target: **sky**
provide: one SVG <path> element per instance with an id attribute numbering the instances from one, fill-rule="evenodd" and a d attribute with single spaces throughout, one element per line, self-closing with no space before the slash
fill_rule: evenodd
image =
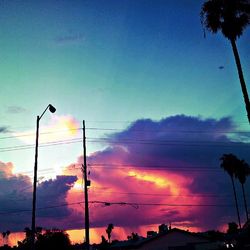
<path id="1" fill-rule="evenodd" d="M 70 230 L 73 239 L 83 239 L 84 212 L 81 165 L 82 161 L 82 120 L 86 122 L 87 160 L 91 185 L 89 189 L 91 237 L 91 242 L 98 242 L 109 222 L 115 225 L 113 237 L 122 238 L 134 231 L 142 234 L 149 229 L 156 229 L 158 225 L 164 223 L 190 230 L 224 229 L 227 223 L 236 219 L 230 180 L 220 167 L 220 157 L 225 153 L 233 153 L 249 162 L 249 126 L 232 51 L 229 42 L 219 34 L 213 35 L 203 31 L 200 20 L 200 10 L 203 1 L 145 0 L 118 0 L 35 1 L 10 1 L 2 0 L 0 4 L 0 84 L 1 88 L 0 125 L 0 230 L 18 232 L 31 225 L 31 205 L 36 117 L 41 115 L 49 103 L 56 107 L 56 113 L 46 112 L 40 121 L 38 176 L 37 224 L 47 228 L 55 227 Z M 237 42 L 247 87 L 250 81 L 249 64 L 250 48 L 249 44 L 250 32 L 248 28 Z M 245 219 L 243 206 L 241 207 L 242 223 Z M 238 184 L 239 202 L 243 204 Z"/>

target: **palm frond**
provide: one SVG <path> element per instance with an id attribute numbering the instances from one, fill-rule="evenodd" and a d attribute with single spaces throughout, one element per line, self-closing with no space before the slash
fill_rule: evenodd
<path id="1" fill-rule="evenodd" d="M 201 19 L 202 26 L 206 29 L 212 33 L 216 33 L 220 30 L 226 38 L 235 40 L 241 36 L 244 30 L 250 23 L 250 0 L 208 0 L 203 4 L 200 15 Z"/>

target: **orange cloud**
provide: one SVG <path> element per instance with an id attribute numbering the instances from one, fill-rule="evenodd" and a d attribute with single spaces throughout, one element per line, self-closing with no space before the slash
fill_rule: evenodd
<path id="1" fill-rule="evenodd" d="M 145 228 L 150 224 L 158 225 L 162 223 L 166 223 L 171 222 L 175 225 L 185 229 L 196 228 L 191 223 L 187 224 L 187 218 L 200 211 L 201 207 L 187 207 L 182 205 L 189 204 L 198 205 L 204 202 L 203 198 L 193 195 L 189 190 L 189 186 L 192 182 L 193 178 L 185 176 L 183 174 L 164 171 L 145 170 L 137 168 L 119 169 L 114 168 L 110 169 L 104 165 L 102 168 L 97 168 L 91 167 L 91 174 L 89 177 L 91 180 L 91 186 L 89 189 L 89 201 L 102 201 L 103 204 L 94 204 L 90 203 L 90 223 L 92 227 L 103 226 L 109 223 L 114 223 L 118 227 L 127 227 L 137 229 L 133 231 L 140 232 L 138 228 Z M 82 181 L 81 178 L 68 193 L 67 198 L 67 203 L 73 203 L 84 200 Z M 80 214 L 84 219 L 84 203 L 70 207 L 74 212 Z M 112 204 L 120 201 L 137 204 L 136 206 Z M 76 175 L 76 170 L 70 166 L 66 172 L 72 175 L 72 170 Z M 131 219 L 126 219 L 128 214 L 130 214 Z M 105 202 L 111 203 L 107 208 Z M 142 204 L 156 204 L 151 206 Z M 159 206 L 157 204 L 164 204 Z"/>
<path id="2" fill-rule="evenodd" d="M 176 184 L 172 181 L 168 179 L 161 176 L 155 174 L 151 174 L 139 173 L 138 169 L 137 171 L 130 171 L 128 172 L 128 176 L 133 177 L 139 180 L 143 180 L 142 181 L 154 183 L 157 187 L 162 188 L 166 188 L 166 187 L 170 188 L 171 192 L 176 195 L 178 194 L 178 188 Z"/>

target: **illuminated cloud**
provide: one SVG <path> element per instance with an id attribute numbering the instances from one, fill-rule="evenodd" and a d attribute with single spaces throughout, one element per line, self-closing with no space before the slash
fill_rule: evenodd
<path id="1" fill-rule="evenodd" d="M 120 227 L 137 228 L 144 226 L 171 222 L 173 226 L 177 226 L 185 229 L 202 230 L 219 228 L 229 221 L 236 220 L 233 197 L 229 178 L 220 167 L 220 158 L 222 154 L 233 152 L 240 158 L 250 161 L 246 143 L 235 141 L 237 135 L 233 122 L 228 118 L 218 120 L 212 119 L 204 119 L 180 115 L 166 118 L 159 121 L 145 120 L 138 120 L 125 130 L 106 136 L 107 148 L 101 151 L 96 152 L 88 157 L 88 161 L 90 173 L 89 178 L 92 182 L 89 192 L 90 201 L 108 202 L 103 204 L 90 204 L 91 227 L 102 227 L 110 223 Z M 83 196 L 80 184 L 69 192 L 67 199 L 71 202 L 78 200 Z M 83 209 L 79 206 L 74 210 L 83 217 Z M 68 169 L 68 174 L 78 171 L 71 166 L 71 170 Z M 82 161 L 80 157 L 75 165 L 76 169 Z"/>
<path id="2" fill-rule="evenodd" d="M 40 125 L 39 135 L 39 139 L 40 143 L 47 143 L 56 142 L 73 139 L 77 137 L 78 133 L 79 125 L 78 121 L 76 120 L 71 116 L 61 116 L 53 115 L 49 124 L 47 125 Z M 20 140 L 27 144 L 33 144 L 35 141 L 35 131 L 23 131 L 25 132 L 18 133 L 14 133 L 14 137 L 15 136 Z"/>
<path id="3" fill-rule="evenodd" d="M 6 177 L 6 178 L 10 176 L 12 173 L 13 168 L 13 164 L 11 162 L 5 163 L 4 163 L 0 161 L 0 175 L 2 178 Z"/>
<path id="4" fill-rule="evenodd" d="M 192 230 L 203 230 L 221 228 L 228 222 L 236 220 L 233 197 L 229 178 L 219 166 L 221 154 L 234 152 L 238 157 L 249 161 L 248 144 L 234 140 L 237 134 L 233 135 L 236 128 L 229 118 L 218 120 L 184 116 L 169 117 L 159 121 L 145 120 L 138 120 L 125 130 L 120 132 L 108 135 L 106 139 L 107 147 L 88 156 L 87 160 L 89 172 L 87 177 L 92 181 L 89 190 L 90 224 L 94 231 L 100 233 L 109 223 L 113 223 L 117 228 L 122 228 L 116 236 L 123 235 L 129 232 L 145 233 L 146 229 L 155 228 L 162 223 L 170 224 L 174 227 Z M 59 228 L 68 229 L 82 229 L 84 225 L 84 198 L 81 167 L 82 161 L 82 155 L 76 161 L 63 170 L 63 176 L 59 176 L 54 180 L 47 180 L 39 185 L 38 207 L 52 207 L 58 204 L 65 204 L 65 206 L 52 209 L 46 209 L 38 211 L 38 224 L 43 225 L 53 225 Z M 5 204 L 3 211 L 10 211 L 11 205 L 16 209 L 30 208 L 30 188 L 21 193 L 21 188 L 31 184 L 30 179 L 24 176 L 17 176 L 12 174 L 13 167 L 11 163 L 0 165 L 3 187 L 16 187 L 13 199 L 27 195 L 27 200 L 18 206 L 5 200 L 13 196 L 5 195 L 6 189 L 3 189 L 1 204 Z M 28 224 L 30 214 L 21 218 L 17 216 L 5 217 L 2 224 L 15 228 L 18 222 L 19 228 Z M 95 237 L 95 243 L 98 233 L 94 233 Z M 243 216 L 243 210 L 241 206 L 241 213 Z M 57 120 L 56 124 L 61 124 Z"/>
<path id="5" fill-rule="evenodd" d="M 129 171 L 128 174 L 128 176 L 133 177 L 138 180 L 140 180 L 144 182 L 150 182 L 154 184 L 156 186 L 162 188 L 167 187 L 172 190 L 172 189 L 176 190 L 177 189 L 175 184 L 174 182 L 167 179 L 168 178 L 162 178 L 164 177 L 154 174 L 145 174 L 139 173 L 142 171 L 135 172 L 137 171 Z M 175 191 L 171 191 L 173 192 L 172 193 L 177 194 L 179 193 Z"/>

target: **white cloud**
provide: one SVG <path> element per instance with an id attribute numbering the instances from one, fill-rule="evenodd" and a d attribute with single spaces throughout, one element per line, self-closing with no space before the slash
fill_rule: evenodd
<path id="1" fill-rule="evenodd" d="M 40 126 L 39 131 L 39 142 L 42 143 L 48 143 L 74 139 L 77 137 L 79 130 L 79 125 L 78 121 L 71 116 L 59 116 L 53 115 L 53 116 L 49 124 L 44 126 Z M 14 133 L 13 135 L 17 137 L 18 139 L 27 144 L 34 144 L 35 140 L 35 131 L 26 131 L 22 132 Z"/>

